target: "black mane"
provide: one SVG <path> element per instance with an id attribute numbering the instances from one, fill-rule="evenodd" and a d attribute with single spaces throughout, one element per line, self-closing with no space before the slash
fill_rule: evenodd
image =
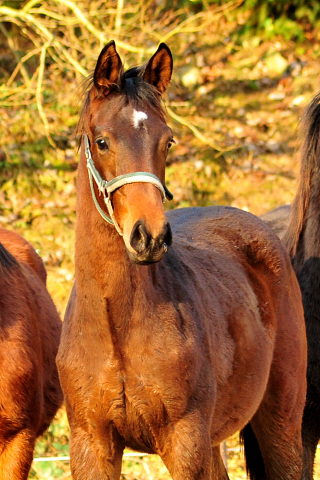
<path id="1" fill-rule="evenodd" d="M 15 258 L 4 246 L 0 241 L 0 269 L 1 275 L 3 275 L 10 276 L 13 271 L 15 271 L 19 270 L 20 266 L 16 259 Z"/>
<path id="2" fill-rule="evenodd" d="M 288 229 L 283 237 L 283 241 L 291 257 L 295 257 L 297 252 L 298 246 L 304 233 L 308 219 L 312 216 L 312 211 L 315 207 L 316 218 L 319 210 L 319 203 L 320 181 L 319 171 L 320 167 L 320 144 L 319 140 L 320 122 L 320 93 L 314 96 L 309 106 L 305 110 L 300 122 L 300 136 L 302 139 L 302 144 L 300 150 L 300 172 L 299 183 L 295 197 L 292 204 Z M 313 226 L 314 231 L 316 232 L 315 226 Z"/>
<path id="3" fill-rule="evenodd" d="M 141 66 L 133 67 L 121 73 L 117 83 L 114 84 L 112 92 L 117 92 L 119 95 L 119 101 L 123 102 L 123 106 L 131 104 L 136 108 L 139 106 L 147 105 L 153 109 L 165 121 L 165 111 L 160 93 L 154 86 L 144 81 L 143 76 L 145 69 L 145 65 Z M 86 114 L 90 104 L 91 92 L 95 87 L 93 79 L 93 75 L 90 75 L 85 83 L 84 102 L 80 114 L 80 118 L 76 130 L 76 135 L 82 135 L 86 130 Z"/>

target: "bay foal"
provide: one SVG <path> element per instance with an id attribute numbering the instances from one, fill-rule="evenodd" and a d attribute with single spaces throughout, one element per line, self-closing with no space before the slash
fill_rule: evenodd
<path id="1" fill-rule="evenodd" d="M 124 71 L 114 43 L 110 42 L 101 52 L 84 104 L 79 126 L 82 139 L 78 175 L 78 192 L 75 261 L 75 283 L 66 313 L 58 358 L 58 366 L 71 430 L 70 447 L 72 476 L 76 480 L 115 480 L 120 478 L 122 455 L 125 447 L 160 455 L 174 480 L 226 479 L 227 475 L 220 456 L 220 443 L 250 422 L 251 436 L 246 438 L 246 451 L 258 455 L 248 455 L 248 468 L 253 479 L 284 480 L 300 480 L 302 475 L 301 422 L 306 390 L 306 343 L 300 290 L 287 254 L 276 236 L 256 217 L 236 209 L 225 207 L 180 209 L 164 214 L 163 200 L 170 195 L 165 186 L 165 169 L 167 154 L 173 141 L 172 132 L 166 123 L 161 98 L 171 80 L 172 55 L 164 43 L 144 66 Z"/>

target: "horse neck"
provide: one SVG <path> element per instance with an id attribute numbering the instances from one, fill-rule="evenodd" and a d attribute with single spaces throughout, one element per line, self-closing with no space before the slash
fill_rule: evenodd
<path id="1" fill-rule="evenodd" d="M 302 264 L 308 259 L 312 257 L 319 257 L 320 251 L 320 242 L 318 236 L 318 231 L 320 224 L 320 211 L 319 204 L 320 188 L 320 146 L 319 142 L 320 128 L 320 93 L 313 98 L 303 115 L 300 124 L 300 134 L 303 138 L 300 150 L 300 170 L 299 183 L 297 193 L 292 205 L 290 219 L 288 228 L 284 236 L 283 241 L 293 261 L 296 271 L 302 268 Z"/>
<path id="2" fill-rule="evenodd" d="M 314 152 L 311 159 L 306 157 L 302 158 L 302 165 L 300 173 L 300 178 L 297 193 L 292 205 L 289 224 L 286 232 L 284 236 L 283 241 L 291 257 L 296 272 L 299 273 L 302 267 L 304 262 L 313 257 L 320 257 L 320 238 L 318 233 L 320 228 L 320 177 L 319 166 L 317 165 L 318 157 Z"/>

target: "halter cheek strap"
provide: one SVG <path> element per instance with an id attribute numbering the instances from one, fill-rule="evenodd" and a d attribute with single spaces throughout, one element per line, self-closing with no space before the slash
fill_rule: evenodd
<path id="1" fill-rule="evenodd" d="M 163 185 L 157 176 L 147 172 L 135 172 L 118 176 L 110 181 L 103 180 L 94 165 L 91 153 L 87 134 L 84 134 L 85 149 L 85 153 L 87 161 L 87 165 L 92 196 L 97 210 L 105 221 L 115 226 L 116 229 L 121 237 L 123 234 L 115 218 L 111 200 L 111 194 L 116 190 L 127 184 L 136 183 L 150 183 L 156 186 L 161 193 L 163 201 L 164 203 L 167 198 L 172 201 L 173 196 L 169 191 L 166 186 Z M 101 208 L 98 202 L 95 194 L 93 180 L 95 181 L 99 191 L 103 196 L 104 202 L 110 217 L 107 216 Z"/>

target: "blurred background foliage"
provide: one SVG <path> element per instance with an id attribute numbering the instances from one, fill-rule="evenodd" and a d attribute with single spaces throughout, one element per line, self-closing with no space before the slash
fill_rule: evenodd
<path id="1" fill-rule="evenodd" d="M 292 200 L 299 168 L 295 152 L 298 146 L 297 127 L 302 110 L 319 88 L 320 18 L 320 4 L 309 0 L 234 0 L 230 1 L 196 0 L 54 0 L 0 1 L 0 224 L 21 233 L 35 246 L 44 260 L 48 271 L 48 286 L 60 313 L 63 317 L 73 278 L 73 250 L 76 200 L 77 140 L 73 135 L 81 106 L 83 81 L 92 71 L 101 49 L 111 38 L 116 41 L 118 51 L 128 67 L 148 60 L 160 42 L 166 42 L 173 52 L 174 72 L 171 86 L 165 100 L 170 124 L 177 142 L 169 156 L 166 183 L 175 196 L 168 208 L 202 205 L 227 204 L 259 214 Z M 36 456 L 66 456 L 68 452 L 68 427 L 63 409 L 45 436 L 38 442 Z M 124 462 L 124 478 L 169 478 L 164 468 L 155 457 L 128 457 Z M 68 461 L 35 462 L 30 478 L 69 478 Z M 245 478 L 236 436 L 228 442 L 228 462 L 231 479 Z"/>

